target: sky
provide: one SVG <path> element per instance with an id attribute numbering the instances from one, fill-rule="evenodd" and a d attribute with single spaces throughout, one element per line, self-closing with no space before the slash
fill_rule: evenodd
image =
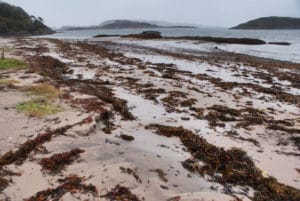
<path id="1" fill-rule="evenodd" d="M 54 27 L 58 27 L 70 25 L 80 26 L 97 25 L 106 20 L 119 19 L 142 20 L 153 20 L 195 24 L 226 27 L 231 27 L 246 21 L 260 17 L 271 16 L 281 16 L 300 17 L 300 0 L 4 0 L 4 1 L 21 7 L 31 14 L 43 18 L 48 26 Z"/>

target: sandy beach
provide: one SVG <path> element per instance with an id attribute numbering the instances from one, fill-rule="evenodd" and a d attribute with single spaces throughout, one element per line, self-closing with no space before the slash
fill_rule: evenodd
<path id="1" fill-rule="evenodd" d="M 25 61 L 28 67 L 16 70 L 0 70 L 0 167 L 0 200 L 72 200 L 89 200 L 204 201 L 220 200 L 225 201 L 271 200 L 285 200 L 287 194 L 296 200 L 300 194 L 300 135 L 300 64 L 258 57 L 224 50 L 216 44 L 207 42 L 199 43 L 191 40 L 177 39 L 148 40 L 116 37 L 107 37 L 81 40 L 66 40 L 39 38 L 0 38 L 1 45 L 9 49 L 5 56 Z M 50 101 L 57 109 L 53 113 L 39 116 L 20 111 L 20 104 L 37 100 L 31 89 L 38 86 L 47 86 L 53 96 L 43 95 L 43 101 Z"/>

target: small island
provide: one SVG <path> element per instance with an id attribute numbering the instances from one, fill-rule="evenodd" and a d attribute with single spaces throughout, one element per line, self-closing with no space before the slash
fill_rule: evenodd
<path id="1" fill-rule="evenodd" d="M 163 28 L 198 28 L 194 26 L 169 26 L 163 26 L 148 22 L 135 21 L 131 20 L 110 20 L 112 21 L 107 21 L 102 23 L 99 25 L 79 27 L 73 27 L 71 26 L 63 27 L 59 30 L 66 31 L 82 30 L 97 29 L 144 29 Z"/>
<path id="2" fill-rule="evenodd" d="M 296 29 L 300 29 L 300 18 L 282 17 L 263 17 L 265 18 L 260 18 L 253 20 L 247 22 L 231 28 L 232 29 L 250 29 L 259 30 L 263 29 L 270 30 L 283 30 Z"/>

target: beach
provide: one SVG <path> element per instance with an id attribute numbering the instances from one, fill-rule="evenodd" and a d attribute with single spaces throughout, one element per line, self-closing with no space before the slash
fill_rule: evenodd
<path id="1" fill-rule="evenodd" d="M 1 130 L 0 149 L 0 178 L 1 200 L 46 200 L 49 195 L 62 200 L 126 200 L 205 201 L 218 200 L 227 201 L 267 200 L 272 193 L 275 201 L 288 195 L 299 198 L 300 180 L 300 144 L 300 65 L 296 59 L 266 58 L 270 55 L 248 54 L 240 50 L 238 45 L 230 47 L 213 43 L 179 39 L 144 39 L 113 37 L 81 39 L 19 38 L 10 38 L 0 38 L 1 45 L 7 47 L 6 57 L 18 59 L 27 62 L 26 68 L 0 71 L 0 126 Z M 54 107 L 49 114 L 39 115 L 23 112 L 20 104 L 36 100 L 37 95 L 32 92 L 32 86 L 39 86 L 50 91 L 51 95 L 44 93 L 42 101 Z M 255 51 L 257 46 L 251 46 Z"/>

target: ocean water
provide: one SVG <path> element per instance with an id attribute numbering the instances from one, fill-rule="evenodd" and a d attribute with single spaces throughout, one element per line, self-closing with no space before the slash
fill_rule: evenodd
<path id="1" fill-rule="evenodd" d="M 243 53 L 252 55 L 257 56 L 276 59 L 290 61 L 300 63 L 300 30 L 235 30 L 223 28 L 200 28 L 196 29 L 186 28 L 160 28 L 156 29 L 114 29 L 110 30 L 98 29 L 87 30 L 67 31 L 59 32 L 52 35 L 42 36 L 47 38 L 70 39 L 87 39 L 99 34 L 116 35 L 121 35 L 141 33 L 141 32 L 150 30 L 157 31 L 161 32 L 163 36 L 175 37 L 180 36 L 202 36 L 223 37 L 246 38 L 255 38 L 264 40 L 267 42 L 288 42 L 292 44 L 289 46 L 267 45 L 230 45 L 232 44 L 217 45 L 219 48 L 230 51 Z"/>

